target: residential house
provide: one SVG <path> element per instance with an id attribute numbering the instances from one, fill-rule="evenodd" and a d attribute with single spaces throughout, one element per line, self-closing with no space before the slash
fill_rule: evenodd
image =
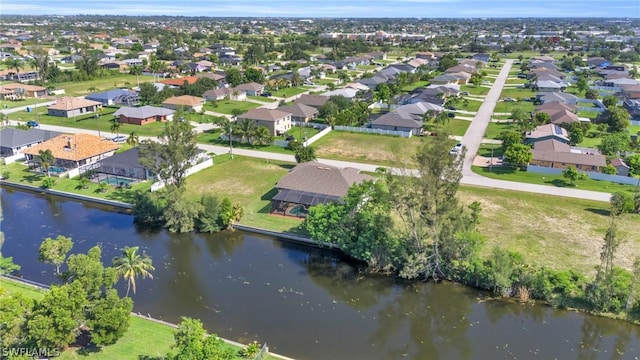
<path id="1" fill-rule="evenodd" d="M 90 94 L 84 97 L 86 99 L 98 102 L 105 106 L 119 104 L 136 105 L 138 102 L 138 95 L 135 91 L 131 91 L 126 89 L 114 89 L 106 91 Z"/>
<path id="2" fill-rule="evenodd" d="M 461 72 L 453 74 L 449 73 L 442 74 L 435 77 L 430 81 L 430 84 L 434 85 L 457 84 L 466 84 L 469 80 L 471 76 L 468 73 Z M 463 76 L 460 74 L 467 74 L 468 77 Z"/>
<path id="3" fill-rule="evenodd" d="M 306 217 L 309 207 L 321 204 L 340 201 L 347 194 L 350 187 L 365 181 L 374 181 L 373 177 L 360 173 L 360 169 L 350 168 L 340 168 L 315 162 L 308 162 L 297 165 L 278 181 L 275 187 L 278 191 L 271 201 L 271 213 L 288 216 L 301 217 Z"/>
<path id="4" fill-rule="evenodd" d="M 490 57 L 490 55 L 485 53 L 477 53 L 472 56 L 471 59 L 478 61 L 480 61 L 486 64 L 487 63 L 489 63 Z"/>
<path id="5" fill-rule="evenodd" d="M 629 176 L 630 168 L 625 162 L 623 159 L 619 158 L 615 158 L 610 161 L 611 165 L 616 168 L 616 174 L 620 176 Z"/>
<path id="6" fill-rule="evenodd" d="M 295 100 L 296 105 L 297 104 L 302 104 L 313 107 L 318 109 L 324 105 L 329 99 L 329 97 L 328 96 L 309 94 L 302 94 L 299 98 Z"/>
<path id="7" fill-rule="evenodd" d="M 174 110 L 159 107 L 151 106 L 136 107 L 120 107 L 113 115 L 118 118 L 118 122 L 139 125 L 145 125 L 156 121 L 163 122 L 169 121 L 173 119 Z"/>
<path id="8" fill-rule="evenodd" d="M 4 100 L 13 100 L 27 98 L 37 98 L 42 97 L 47 95 L 46 88 L 39 86 L 25 84 L 15 83 L 6 84 L 0 85 L 0 98 Z"/>
<path id="9" fill-rule="evenodd" d="M 177 110 L 181 108 L 191 111 L 200 112 L 202 109 L 205 102 L 204 98 L 187 95 L 180 96 L 174 96 L 165 100 L 162 104 L 163 107 L 168 109 Z"/>
<path id="10" fill-rule="evenodd" d="M 160 83 L 164 84 L 171 87 L 172 88 L 178 88 L 184 85 L 185 81 L 188 84 L 192 85 L 193 84 L 197 81 L 198 77 L 192 76 L 186 76 L 188 77 L 183 77 L 172 79 L 165 79 L 160 81 Z"/>
<path id="11" fill-rule="evenodd" d="M 82 98 L 66 97 L 62 97 L 57 100 L 56 103 L 47 107 L 47 113 L 51 116 L 66 117 L 68 118 L 95 112 L 103 105 L 99 102 Z"/>
<path id="12" fill-rule="evenodd" d="M 606 157 L 591 151 L 583 152 L 582 150 L 576 149 L 565 143 L 552 139 L 548 139 L 534 143 L 533 151 L 533 158 L 529 165 L 553 168 L 565 169 L 571 166 L 583 171 L 587 171 L 600 172 L 606 164 Z"/>
<path id="13" fill-rule="evenodd" d="M 203 71 L 210 71 L 214 68 L 215 64 L 213 62 L 205 60 L 201 60 L 196 63 L 199 65 L 203 68 Z"/>
<path id="14" fill-rule="evenodd" d="M 126 182 L 130 180 L 145 181 L 154 179 L 154 174 L 146 167 L 141 165 L 139 147 L 135 147 L 130 149 L 98 161 L 95 167 L 93 167 L 92 171 L 98 179 L 103 178 L 115 178 L 115 182 L 117 182 L 120 177 Z"/>
<path id="15" fill-rule="evenodd" d="M 567 86 L 563 86 L 563 84 L 553 81 L 549 80 L 539 80 L 537 81 L 536 82 L 536 87 L 539 92 L 560 92 L 565 90 Z"/>
<path id="16" fill-rule="evenodd" d="M 623 107 L 628 111 L 630 115 L 632 120 L 640 121 L 640 100 L 632 99 L 624 99 L 623 102 Z"/>
<path id="17" fill-rule="evenodd" d="M 577 105 L 578 98 L 574 95 L 569 93 L 563 92 L 552 92 L 548 93 L 542 93 L 536 94 L 536 99 L 542 104 L 549 102 L 560 102 L 565 103 L 569 105 Z"/>
<path id="18" fill-rule="evenodd" d="M 328 91 L 324 93 L 320 94 L 328 97 L 335 96 L 342 96 L 346 98 L 351 99 L 355 98 L 359 91 L 357 89 L 349 88 L 344 88 L 340 89 L 337 89 L 332 91 Z"/>
<path id="19" fill-rule="evenodd" d="M 538 126 L 531 131 L 525 134 L 525 142 L 531 144 L 542 141 L 551 139 L 558 141 L 562 143 L 569 144 L 570 142 L 569 136 L 567 130 L 557 125 L 553 124 L 546 124 Z"/>
<path id="20" fill-rule="evenodd" d="M 423 104 L 429 104 L 427 103 L 418 103 L 414 104 L 404 105 L 397 108 L 393 111 L 382 115 L 371 121 L 371 128 L 376 129 L 407 132 L 417 136 L 422 135 L 423 129 L 423 121 L 422 116 L 427 110 Z"/>
<path id="21" fill-rule="evenodd" d="M 244 101 L 247 99 L 247 94 L 244 90 L 239 90 L 236 88 L 217 88 L 219 89 L 214 89 L 206 91 L 202 96 L 208 101 L 218 101 L 227 99 L 231 100 Z"/>
<path id="22" fill-rule="evenodd" d="M 238 121 L 241 121 L 247 119 L 253 121 L 257 126 L 264 125 L 269 129 L 272 135 L 277 136 L 281 135 L 288 131 L 292 126 L 292 122 L 291 113 L 265 108 L 254 108 L 256 109 L 251 109 L 237 117 Z"/>
<path id="23" fill-rule="evenodd" d="M 13 128 L 0 129 L 0 157 L 6 157 L 13 156 L 32 146 L 36 145 L 61 134 L 62 133 L 51 131 L 32 128 L 28 130 L 25 130 Z"/>
<path id="24" fill-rule="evenodd" d="M 621 94 L 623 98 L 628 99 L 640 99 L 640 85 L 623 85 L 622 88 Z"/>
<path id="25" fill-rule="evenodd" d="M 76 134 L 65 134 L 57 136 L 22 151 L 26 156 L 31 169 L 36 169 L 40 172 L 44 172 L 39 155 L 39 150 L 50 150 L 53 156 L 56 160 L 49 171 L 54 175 L 60 176 L 67 173 L 70 170 L 94 163 L 102 159 L 113 155 L 115 151 L 119 148 L 119 145 L 110 140 L 93 135 L 82 133 Z"/>
<path id="26" fill-rule="evenodd" d="M 610 65 L 610 62 L 606 59 L 602 57 L 591 57 L 587 59 L 587 64 L 590 68 L 594 69 L 595 68 L 603 68 Z"/>
<path id="27" fill-rule="evenodd" d="M 390 75 L 386 75 L 381 73 L 379 73 L 369 78 L 365 78 L 358 80 L 358 84 L 359 83 L 368 87 L 368 89 L 374 90 L 381 84 L 389 83 L 393 81 L 394 77 Z"/>
<path id="28" fill-rule="evenodd" d="M 319 109 L 300 103 L 295 103 L 294 105 L 288 106 L 281 106 L 276 109 L 286 113 L 290 113 L 292 121 L 297 122 L 307 122 L 311 121 L 316 118 L 319 112 Z"/>
<path id="29" fill-rule="evenodd" d="M 568 110 L 572 112 L 575 112 L 577 108 L 575 105 L 570 105 L 562 102 L 554 101 L 546 102 L 535 107 L 536 112 L 545 112 L 549 114 L 557 111 L 564 110 Z"/>
<path id="30" fill-rule="evenodd" d="M 236 88 L 238 90 L 245 91 L 247 95 L 254 96 L 260 96 L 264 91 L 264 85 L 258 83 L 252 82 L 251 83 L 247 83 L 238 85 Z"/>
<path id="31" fill-rule="evenodd" d="M 567 123 L 567 124 L 570 123 L 579 122 L 580 120 L 576 114 L 570 111 L 565 109 L 566 110 L 562 110 L 554 112 L 550 114 L 550 123 L 552 124 L 559 125 Z"/>
<path id="32" fill-rule="evenodd" d="M 419 59 L 424 59 L 429 61 L 430 62 L 434 60 L 436 58 L 434 53 L 430 52 L 417 52 L 415 57 Z"/>

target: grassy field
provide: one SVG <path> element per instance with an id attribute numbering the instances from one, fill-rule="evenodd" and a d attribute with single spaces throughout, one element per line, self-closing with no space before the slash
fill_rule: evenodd
<path id="1" fill-rule="evenodd" d="M 150 182 L 141 182 L 133 185 L 131 189 L 121 188 L 115 188 L 111 187 L 105 194 L 99 190 L 98 184 L 91 182 L 87 189 L 81 189 L 78 178 L 71 179 L 67 178 L 54 178 L 57 184 L 51 189 L 62 191 L 88 196 L 110 200 L 118 201 L 127 203 L 132 201 L 132 197 L 135 190 L 148 191 L 150 188 Z M 41 174 L 29 171 L 28 167 L 19 163 L 12 163 L 14 164 L 0 166 L 2 172 L 9 171 L 9 176 L 8 181 L 20 184 L 40 187 L 43 181 L 46 177 L 46 174 Z"/>
<path id="2" fill-rule="evenodd" d="M 4 100 L 0 100 L 0 109 L 9 108 L 14 108 L 23 106 L 27 106 L 40 103 L 51 101 L 51 99 L 35 98 L 28 98 L 22 100 L 14 101 Z"/>
<path id="3" fill-rule="evenodd" d="M 469 99 L 466 107 L 461 104 L 457 107 L 460 109 L 467 111 L 477 112 L 479 109 L 483 102 L 482 101 L 474 100 Z M 471 116 L 466 114 L 465 114 L 462 116 Z"/>
<path id="4" fill-rule="evenodd" d="M 509 102 L 500 101 L 496 105 L 493 112 L 500 113 L 510 113 L 516 109 L 520 109 L 526 112 L 533 112 L 535 109 L 533 102 L 525 101 L 513 102 Z"/>
<path id="5" fill-rule="evenodd" d="M 313 127 L 293 127 L 287 131 L 286 134 L 288 136 L 293 136 L 297 142 L 302 142 L 306 140 L 304 138 L 308 139 L 314 136 L 318 133 L 320 132 L 320 130 L 312 128 Z M 278 138 L 282 140 L 284 139 L 280 138 Z"/>
<path id="6" fill-rule="evenodd" d="M 289 97 L 303 93 L 310 90 L 310 88 L 300 87 L 288 87 L 290 88 L 279 89 L 278 91 L 274 91 L 273 90 L 272 95 L 278 97 Z"/>
<path id="7" fill-rule="evenodd" d="M 508 85 L 511 84 L 515 84 L 520 85 L 524 84 L 528 81 L 526 79 L 514 78 L 509 78 L 506 80 L 506 84 Z"/>
<path id="8" fill-rule="evenodd" d="M 405 92 L 409 92 L 419 87 L 427 86 L 429 85 L 429 81 L 418 81 L 412 84 L 407 84 L 404 86 L 403 86 L 401 90 Z"/>
<path id="9" fill-rule="evenodd" d="M 478 87 L 471 85 L 463 85 L 459 88 L 461 92 L 465 92 L 465 91 L 472 95 L 487 95 L 490 89 L 491 88 L 479 86 Z"/>
<path id="10" fill-rule="evenodd" d="M 105 78 L 97 79 L 79 82 L 69 82 L 54 84 L 56 89 L 64 89 L 66 95 L 74 95 L 72 96 L 85 95 L 90 93 L 89 89 L 95 88 L 95 91 L 103 91 L 121 87 L 133 87 L 137 86 L 138 79 L 140 83 L 153 81 L 153 76 L 138 76 L 126 74 L 118 74 Z"/>
<path id="11" fill-rule="evenodd" d="M 601 138 L 599 137 L 592 138 L 584 136 L 582 142 L 578 144 L 579 147 L 594 148 L 596 148 L 601 142 Z"/>
<path id="12" fill-rule="evenodd" d="M 476 155 L 489 158 L 493 156 L 494 158 L 499 157 L 503 155 L 503 151 L 501 145 L 496 145 L 498 144 L 493 145 L 489 144 L 481 144 Z"/>
<path id="13" fill-rule="evenodd" d="M 316 149 L 317 157 L 322 158 L 370 163 L 374 164 L 390 166 L 398 164 L 395 158 L 401 155 L 410 155 L 414 153 L 420 144 L 425 138 L 416 137 L 406 138 L 372 134 L 354 133 L 338 131 L 332 131 L 313 144 Z"/>
<path id="14" fill-rule="evenodd" d="M 598 112 L 590 111 L 585 111 L 581 110 L 576 114 L 580 117 L 583 117 L 591 119 L 595 119 L 599 114 Z"/>
<path id="15" fill-rule="evenodd" d="M 609 222 L 607 203 L 575 199 L 564 199 L 559 202 L 557 197 L 530 193 L 466 186 L 462 186 L 458 194 L 465 205 L 477 200 L 482 204 L 481 221 L 478 230 L 484 235 L 486 242 L 483 248 L 486 255 L 496 245 L 522 254 L 526 262 L 562 269 L 573 269 L 591 275 L 595 272 L 594 267 L 600 263 L 600 254 L 604 236 Z M 630 269 L 635 258 L 640 251 L 640 237 L 637 231 L 640 226 L 640 215 L 624 215 L 617 223 L 619 232 L 625 239 L 616 252 L 615 265 Z"/>
<path id="16" fill-rule="evenodd" d="M 196 137 L 196 142 L 204 144 L 214 145 L 218 145 L 228 147 L 229 145 L 228 140 L 224 140 L 220 139 L 221 133 L 219 129 L 212 129 L 198 134 Z M 293 152 L 282 147 L 272 145 L 266 146 L 253 146 L 245 142 L 244 144 L 234 140 L 232 143 L 233 149 L 238 148 L 254 150 L 261 151 L 281 153 L 288 154 L 293 154 Z M 284 138 L 280 137 L 279 140 L 284 140 Z"/>
<path id="17" fill-rule="evenodd" d="M 492 172 L 489 172 L 488 168 L 478 167 L 473 166 L 472 170 L 477 173 L 490 178 L 527 183 L 545 185 L 559 187 L 566 187 L 571 188 L 569 182 L 560 175 L 543 174 L 523 171 L 517 171 L 513 168 L 509 167 L 493 167 Z M 614 192 L 624 192 L 633 193 L 635 189 L 635 185 L 629 185 L 621 184 L 605 181 L 586 179 L 588 180 L 578 180 L 575 187 L 582 190 L 605 192 L 613 193 Z"/>
<path id="18" fill-rule="evenodd" d="M 221 197 L 228 197 L 233 201 L 239 201 L 243 206 L 245 213 L 240 223 L 247 225 L 264 228 L 276 231 L 285 231 L 299 233 L 303 231 L 297 227 L 302 223 L 298 219 L 287 217 L 269 215 L 270 207 L 270 200 L 276 193 L 274 186 L 280 178 L 286 174 L 296 164 L 238 156 L 231 160 L 228 155 L 222 155 L 215 158 L 214 166 L 197 173 L 187 178 L 186 191 L 191 198 L 198 199 L 203 194 L 215 194 Z"/>
<path id="19" fill-rule="evenodd" d="M 446 127 L 448 131 L 451 135 L 463 136 L 466 132 L 471 123 L 471 121 L 462 120 L 454 119 L 450 119 L 447 124 Z"/>
<path id="20" fill-rule="evenodd" d="M 227 114 L 231 115 L 234 109 L 238 109 L 246 112 L 251 109 L 258 107 L 262 105 L 256 103 L 244 101 L 228 100 L 224 100 L 213 103 L 207 103 L 203 106 L 205 110 L 219 113 Z"/>
<path id="21" fill-rule="evenodd" d="M 23 111 L 10 114 L 9 117 L 12 120 L 24 121 L 35 120 L 43 124 L 85 129 L 90 130 L 100 130 L 102 136 L 108 137 L 112 136 L 111 125 L 112 115 L 117 109 L 113 107 L 103 107 L 101 112 L 86 114 L 72 118 L 59 117 L 46 115 L 47 113 L 45 108 L 38 108 L 36 113 Z M 141 136 L 158 136 L 162 131 L 164 124 L 160 122 L 155 122 L 143 126 L 130 124 L 120 124 L 118 131 L 119 134 L 130 134 L 132 131 Z M 98 118 L 95 117 L 96 113 L 100 115 Z"/>
<path id="22" fill-rule="evenodd" d="M 267 103 L 275 102 L 277 100 L 268 97 L 258 96 L 249 96 L 248 94 L 247 99 L 250 99 Z"/>
<path id="23" fill-rule="evenodd" d="M 636 134 L 640 132 L 640 126 L 630 126 L 626 129 L 632 134 Z"/>
<path id="24" fill-rule="evenodd" d="M 504 131 L 513 130 L 518 131 L 518 126 L 514 123 L 498 123 L 492 122 L 488 124 L 485 136 L 485 138 L 493 139 L 497 139 L 501 132 Z"/>
<path id="25" fill-rule="evenodd" d="M 510 97 L 514 99 L 524 99 L 534 97 L 536 93 L 533 91 L 529 89 L 523 88 L 503 88 L 502 93 L 501 91 L 500 99 L 502 99 L 506 97 Z"/>

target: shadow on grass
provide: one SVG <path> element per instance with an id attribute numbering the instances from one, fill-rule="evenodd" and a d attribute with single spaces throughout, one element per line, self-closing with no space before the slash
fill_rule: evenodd
<path id="1" fill-rule="evenodd" d="M 585 210 L 593 213 L 599 215 L 605 216 L 607 217 L 611 215 L 611 211 L 609 209 L 599 208 L 586 208 Z"/>
<path id="2" fill-rule="evenodd" d="M 161 360 L 164 358 L 162 357 L 157 357 L 145 355 L 139 355 L 138 358 L 138 360 Z"/>
<path id="3" fill-rule="evenodd" d="M 105 197 L 110 200 L 120 201 L 126 203 L 133 203 L 135 196 L 135 191 L 131 189 L 125 188 L 115 188 L 109 192 Z"/>
<path id="4" fill-rule="evenodd" d="M 552 179 L 554 180 L 550 180 L 544 181 L 545 184 L 549 184 L 554 186 L 557 187 L 568 187 L 572 188 L 575 187 L 565 180 L 561 179 Z"/>
<path id="5" fill-rule="evenodd" d="M 266 200 L 270 201 L 278 192 L 279 191 L 275 188 L 273 188 L 261 196 L 260 200 Z"/>
<path id="6" fill-rule="evenodd" d="M 490 169 L 489 167 L 482 167 L 482 172 L 487 173 L 491 173 L 499 175 L 514 174 L 520 172 L 517 168 L 509 166 L 494 166 Z"/>
<path id="7" fill-rule="evenodd" d="M 43 180 L 44 176 L 36 174 L 30 173 L 26 175 L 25 175 L 22 177 L 23 181 L 28 183 L 31 184 Z"/>

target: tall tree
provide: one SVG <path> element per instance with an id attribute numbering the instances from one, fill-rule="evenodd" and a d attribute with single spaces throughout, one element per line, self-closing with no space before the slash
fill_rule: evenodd
<path id="1" fill-rule="evenodd" d="M 25 65 L 23 61 L 19 58 L 11 57 L 4 61 L 4 63 L 8 68 L 16 71 L 17 81 L 20 82 L 20 74 L 19 74 L 21 69 L 24 69 Z"/>
<path id="2" fill-rule="evenodd" d="M 234 351 L 227 347 L 222 340 L 218 339 L 216 335 L 207 336 L 206 332 L 200 320 L 188 318 L 183 318 L 174 334 L 175 343 L 166 358 L 170 360 L 203 359 L 228 360 L 236 358 Z"/>
<path id="3" fill-rule="evenodd" d="M 615 277 L 614 270 L 614 261 L 615 253 L 622 240 L 618 238 L 615 216 L 613 213 L 610 217 L 610 224 L 605 236 L 600 257 L 600 265 L 597 269 L 596 277 L 593 283 L 589 285 L 586 292 L 587 298 L 591 303 L 594 308 L 600 311 L 609 311 L 612 304 L 612 300 L 614 296 Z"/>
<path id="4" fill-rule="evenodd" d="M 135 147 L 136 146 L 140 143 L 140 139 L 138 134 L 134 131 L 132 131 L 129 135 L 127 139 L 127 144 Z"/>
<path id="5" fill-rule="evenodd" d="M 295 154 L 294 156 L 296 160 L 297 163 L 301 163 L 313 161 L 317 160 L 315 150 L 316 149 L 311 146 L 300 146 L 295 150 Z"/>
<path id="6" fill-rule="evenodd" d="M 159 180 L 163 181 L 168 185 L 173 185 L 179 188 L 183 186 L 186 179 L 186 171 L 191 167 L 198 153 L 198 149 L 195 140 L 195 134 L 189 122 L 175 121 L 165 123 L 163 131 L 158 137 L 156 142 L 148 142 L 140 147 L 140 153 L 141 163 L 158 176 Z M 180 117 L 179 112 L 174 116 Z"/>
<path id="7" fill-rule="evenodd" d="M 612 132 L 626 131 L 626 129 L 630 124 L 630 116 L 629 112 L 625 109 L 620 107 L 615 106 L 611 106 L 607 108 L 607 122 L 609 126 L 609 130 Z"/>
<path id="8" fill-rule="evenodd" d="M 111 132 L 116 134 L 116 136 L 119 136 L 119 129 L 121 125 L 120 121 L 119 123 L 119 118 L 114 116 L 111 122 L 110 128 Z"/>
<path id="9" fill-rule="evenodd" d="M 127 283 L 127 290 L 126 295 L 127 297 L 131 288 L 134 294 L 136 293 L 136 278 L 140 277 L 144 278 L 148 277 L 153 279 L 151 272 L 155 270 L 152 264 L 151 258 L 143 252 L 141 255 L 138 251 L 140 247 L 134 246 L 136 247 L 125 247 L 122 251 L 122 255 L 113 259 L 112 265 L 115 270 L 118 277 L 122 277 Z"/>
<path id="10" fill-rule="evenodd" d="M 73 246 L 73 242 L 71 238 L 60 235 L 55 238 L 55 239 L 48 237 L 40 244 L 39 253 L 38 261 L 46 263 L 53 264 L 56 268 L 55 274 L 60 276 L 60 267 L 65 261 L 67 255 Z"/>
<path id="11" fill-rule="evenodd" d="M 240 137 L 242 142 L 252 143 L 252 139 L 253 139 L 256 126 L 254 121 L 250 119 L 244 119 L 236 124 L 233 129 L 233 133 Z"/>
<path id="12" fill-rule="evenodd" d="M 514 144 L 506 149 L 504 153 L 504 158 L 505 162 L 519 169 L 527 165 L 532 161 L 533 155 L 529 146 L 522 144 Z"/>

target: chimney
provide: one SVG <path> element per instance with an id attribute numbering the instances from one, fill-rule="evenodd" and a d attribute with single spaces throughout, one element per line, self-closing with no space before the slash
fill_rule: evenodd
<path id="1" fill-rule="evenodd" d="M 72 149 L 74 148 L 74 144 L 73 139 L 72 137 L 68 137 L 67 140 L 67 147 L 68 149 Z"/>

